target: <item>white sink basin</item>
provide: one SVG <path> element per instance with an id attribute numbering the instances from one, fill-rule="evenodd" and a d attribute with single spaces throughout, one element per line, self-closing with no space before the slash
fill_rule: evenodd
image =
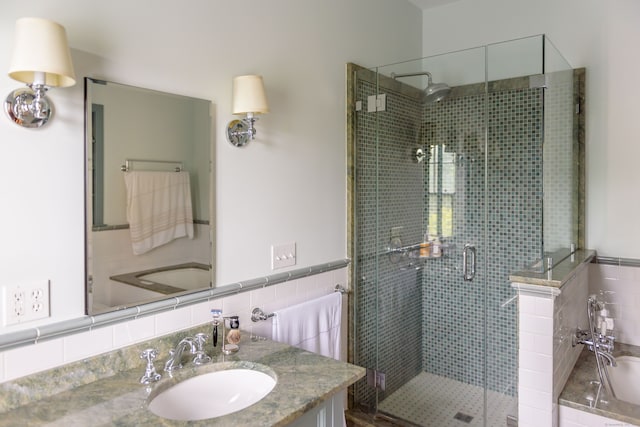
<path id="1" fill-rule="evenodd" d="M 174 420 L 191 421 L 206 419 L 223 416 L 243 409 L 259 401 L 267 395 L 276 385 L 275 375 L 271 369 L 263 365 L 249 363 L 250 369 L 234 362 L 212 365 L 213 369 L 221 368 L 212 372 L 207 372 L 181 381 L 160 392 L 156 395 L 151 394 L 148 406 L 149 410 L 158 416 Z"/>

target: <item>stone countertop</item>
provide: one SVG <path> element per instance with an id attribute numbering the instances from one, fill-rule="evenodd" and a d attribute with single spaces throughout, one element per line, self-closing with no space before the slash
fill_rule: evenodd
<path id="1" fill-rule="evenodd" d="M 594 355 L 585 346 L 559 398 L 559 404 L 634 425 L 640 425 L 640 406 L 610 397 L 604 388 L 599 388 L 598 384 L 593 383 L 599 379 Z M 616 343 L 616 349 L 613 357 L 629 356 L 640 357 L 640 347 L 620 343 Z"/>
<path id="2" fill-rule="evenodd" d="M 547 287 L 559 288 L 573 276 L 577 268 L 583 264 L 590 262 L 596 253 L 592 250 L 578 250 L 572 255 L 558 263 L 548 272 L 539 273 L 530 271 L 521 271 L 513 273 L 509 277 L 510 282 L 530 285 L 549 286 Z"/>
<path id="3" fill-rule="evenodd" d="M 282 426 L 290 423 L 338 392 L 365 375 L 364 368 L 341 362 L 283 344 L 263 339 L 250 339 L 249 334 L 244 333 L 240 345 L 240 351 L 227 357 L 215 349 L 212 362 L 238 362 L 245 361 L 259 363 L 270 367 L 277 376 L 277 383 L 273 391 L 257 403 L 243 410 L 218 418 L 190 422 L 174 421 L 156 416 L 147 409 L 147 400 L 154 390 L 164 388 L 170 383 L 216 369 L 211 363 L 196 368 L 189 364 L 171 376 L 160 369 L 166 359 L 166 352 L 162 352 L 154 364 L 163 377 L 159 382 L 146 386 L 138 382 L 144 371 L 144 364 L 123 371 L 110 373 L 105 377 L 71 386 L 59 386 L 68 378 L 87 375 L 86 366 L 73 369 L 60 368 L 7 383 L 3 383 L 0 396 L 5 402 L 5 412 L 0 412 L 0 426 L 90 426 L 107 425 L 130 426 L 178 426 L 182 425 L 205 426 Z M 150 342 L 127 352 L 130 358 Z M 55 390 L 49 393 L 35 388 L 48 388 Z M 100 364 L 114 359 L 101 357 Z M 184 333 L 170 340 L 175 344 Z M 11 407 L 11 402 L 20 402 Z"/>

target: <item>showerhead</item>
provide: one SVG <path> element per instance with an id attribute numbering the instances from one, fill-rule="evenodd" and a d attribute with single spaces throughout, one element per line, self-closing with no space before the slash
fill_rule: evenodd
<path id="1" fill-rule="evenodd" d="M 423 91 L 422 102 L 425 104 L 431 104 L 436 103 L 440 101 L 446 97 L 450 93 L 451 89 L 446 83 L 433 83 L 431 74 L 427 71 L 415 73 L 399 74 L 391 73 L 391 78 L 396 79 L 402 77 L 407 77 L 425 75 L 428 77 L 427 87 Z"/>
<path id="2" fill-rule="evenodd" d="M 432 83 L 430 77 L 428 86 L 424 89 L 423 102 L 426 104 L 432 104 L 438 102 L 447 97 L 451 90 L 451 89 L 447 84 L 443 83 Z"/>

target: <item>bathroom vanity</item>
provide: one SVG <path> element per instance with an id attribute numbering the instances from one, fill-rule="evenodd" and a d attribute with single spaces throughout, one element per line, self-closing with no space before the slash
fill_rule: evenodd
<path id="1" fill-rule="evenodd" d="M 219 346 L 212 352 L 211 342 L 207 343 L 206 350 L 213 358 L 212 363 L 196 366 L 189 362 L 180 370 L 170 374 L 161 370 L 172 348 L 183 338 L 201 332 L 208 332 L 209 327 L 199 327 L 140 344 L 9 382 L 0 384 L 0 426 L 41 425 L 87 426 L 91 425 L 158 426 L 184 425 L 186 421 L 175 421 L 154 415 L 148 408 L 149 401 L 169 383 L 210 372 L 219 362 L 233 362 L 264 365 L 271 369 L 277 381 L 272 391 L 255 404 L 231 414 L 199 421 L 189 421 L 189 425 L 216 426 L 278 426 L 291 425 L 298 427 L 323 425 L 329 427 L 340 425 L 345 388 L 366 374 L 364 368 L 341 362 L 280 343 L 243 334 L 238 352 L 228 356 L 220 353 Z M 142 351 L 151 347 L 159 351 L 154 365 L 163 378 L 147 385 L 140 384 L 140 378 L 145 372 L 145 361 L 140 358 Z"/>

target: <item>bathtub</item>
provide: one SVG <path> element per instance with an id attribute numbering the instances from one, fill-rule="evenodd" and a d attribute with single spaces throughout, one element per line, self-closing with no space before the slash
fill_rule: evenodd
<path id="1" fill-rule="evenodd" d="M 135 276 L 142 281 L 160 283 L 181 288 L 186 290 L 199 289 L 210 286 L 211 282 L 211 274 L 209 269 L 202 268 L 194 266 L 185 266 L 181 267 L 153 272 Z"/>
<path id="2" fill-rule="evenodd" d="M 185 263 L 181 264 L 168 266 L 111 276 L 109 279 L 122 283 L 166 295 L 192 290 L 211 287 L 211 271 L 208 265 L 197 263 Z"/>
<path id="3" fill-rule="evenodd" d="M 616 342 L 614 354 L 617 363 L 617 367 L 607 367 L 616 398 L 612 397 L 604 388 L 599 386 L 597 368 L 594 354 L 584 348 L 560 396 L 559 401 L 560 405 L 568 408 L 567 414 L 574 410 L 578 413 L 589 412 L 578 418 L 582 419 L 605 420 L 596 424 L 579 424 L 574 420 L 568 425 L 640 426 L 640 347 Z M 563 409 L 561 408 L 560 427 L 567 425 L 563 423 Z"/>
<path id="4" fill-rule="evenodd" d="M 616 367 L 607 367 L 612 387 L 616 395 L 617 399 L 636 405 L 640 405 L 640 357 L 628 356 L 616 357 Z"/>

